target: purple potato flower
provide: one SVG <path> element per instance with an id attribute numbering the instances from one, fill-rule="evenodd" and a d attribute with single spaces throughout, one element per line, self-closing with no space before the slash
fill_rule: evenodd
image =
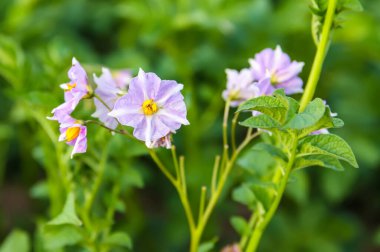
<path id="1" fill-rule="evenodd" d="M 70 80 L 70 83 L 61 84 L 60 87 L 65 91 L 64 98 L 65 102 L 60 105 L 52 110 L 53 116 L 47 118 L 51 120 L 56 120 L 61 123 L 73 112 L 80 101 L 82 99 L 86 96 L 91 92 L 90 86 L 88 84 L 87 74 L 83 68 L 77 60 L 74 57 L 72 60 L 72 66 L 68 72 L 68 76 Z"/>
<path id="2" fill-rule="evenodd" d="M 283 53 L 280 46 L 276 46 L 275 50 L 268 48 L 255 55 L 255 59 L 248 59 L 251 66 L 251 69 L 254 80 L 259 81 L 265 78 L 269 78 L 270 81 L 265 82 L 265 85 L 260 86 L 260 95 L 271 95 L 276 89 L 283 88 L 286 94 L 291 94 L 303 92 L 302 86 L 303 84 L 302 79 L 297 76 L 302 70 L 304 64 L 303 62 L 291 61 L 289 56 L 287 54 Z"/>
<path id="3" fill-rule="evenodd" d="M 226 69 L 227 79 L 227 89 L 223 91 L 222 96 L 225 100 L 230 99 L 231 103 L 231 107 L 237 107 L 243 102 L 251 98 L 255 97 L 259 94 L 259 90 L 254 81 L 251 71 L 248 69 L 243 69 L 239 72 L 236 70 Z"/>
<path id="4" fill-rule="evenodd" d="M 171 80 L 161 80 L 155 73 L 145 73 L 141 68 L 137 77 L 132 79 L 129 88 L 128 93 L 116 101 L 113 110 L 108 114 L 116 118 L 120 123 L 134 128 L 133 134 L 136 138 L 145 142 L 148 148 L 152 148 L 154 142 L 174 131 L 180 128 L 182 124 L 186 125 L 190 124 L 186 118 L 187 111 L 183 96 L 180 91 L 183 89 L 183 85 Z"/>
<path id="5" fill-rule="evenodd" d="M 116 128 L 118 124 L 117 120 L 113 117 L 109 116 L 108 114 L 113 107 L 115 103 L 122 95 L 126 93 L 128 84 L 129 84 L 132 77 L 130 72 L 125 70 L 112 74 L 110 70 L 106 68 L 102 68 L 102 76 L 98 77 L 94 75 L 94 80 L 98 87 L 95 90 L 95 94 L 97 95 L 106 103 L 107 107 L 100 101 L 95 96 L 94 102 L 96 109 L 95 113 L 92 114 L 92 116 L 98 118 L 102 122 L 109 128 L 114 129 Z"/>
<path id="6" fill-rule="evenodd" d="M 69 116 L 65 118 L 65 119 L 60 125 L 60 132 L 59 141 L 65 141 L 69 145 L 74 146 L 74 147 L 71 154 L 71 158 L 73 158 L 73 155 L 77 153 L 85 153 L 87 148 L 87 137 L 86 139 L 87 132 L 87 128 L 79 121 Z"/>

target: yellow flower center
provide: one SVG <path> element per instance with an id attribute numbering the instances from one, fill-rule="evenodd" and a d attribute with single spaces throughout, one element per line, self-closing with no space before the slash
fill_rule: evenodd
<path id="1" fill-rule="evenodd" d="M 67 89 L 66 87 L 65 91 L 70 91 L 74 88 L 75 88 L 77 84 L 75 83 L 68 83 L 67 85 Z"/>
<path id="2" fill-rule="evenodd" d="M 77 138 L 80 132 L 80 127 L 71 127 L 66 130 L 66 138 L 67 142 L 71 142 L 73 140 Z"/>
<path id="3" fill-rule="evenodd" d="M 156 103 L 155 103 L 153 99 L 148 99 L 150 100 L 145 100 L 142 105 L 142 109 L 144 114 L 147 115 L 151 115 L 157 112 L 158 111 L 158 107 Z"/>
<path id="4" fill-rule="evenodd" d="M 272 74 L 270 80 L 271 84 L 274 86 L 278 84 L 277 76 L 274 75 L 276 74 Z"/>

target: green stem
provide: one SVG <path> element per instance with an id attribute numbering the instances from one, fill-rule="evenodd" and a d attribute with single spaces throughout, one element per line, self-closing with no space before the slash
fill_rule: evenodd
<path id="1" fill-rule="evenodd" d="M 110 111 L 112 110 L 107 104 L 100 96 L 95 93 L 92 95 L 97 99 Z"/>
<path id="2" fill-rule="evenodd" d="M 315 92 L 322 68 L 323 63 L 327 50 L 330 36 L 329 36 L 331 29 L 333 23 L 337 0 L 329 0 L 328 5 L 327 13 L 326 14 L 325 19 L 322 30 L 321 39 L 319 43 L 317 48 L 317 52 L 314 59 L 310 74 L 307 82 L 305 91 L 301 99 L 299 112 L 303 112 L 306 107 L 313 97 Z"/>
<path id="3" fill-rule="evenodd" d="M 228 118 L 230 105 L 230 101 L 228 98 L 225 104 L 223 120 L 223 149 L 226 151 L 223 153 L 223 157 L 224 155 L 226 156 L 222 158 L 226 158 L 227 162 L 229 158 L 228 151 L 228 140 L 227 136 Z"/>
<path id="4" fill-rule="evenodd" d="M 232 120 L 231 133 L 231 139 L 232 151 L 234 152 L 236 149 L 236 128 L 238 117 L 240 113 L 238 112 L 237 114 L 236 112 Z"/>
<path id="5" fill-rule="evenodd" d="M 257 132 L 254 134 L 247 135 L 247 136 L 232 155 L 231 159 L 226 162 L 225 166 L 226 166 L 221 175 L 219 182 L 215 191 L 211 196 L 210 201 L 209 201 L 202 217 L 199 221 L 196 229 L 195 236 L 192 242 L 191 252 L 196 252 L 198 248 L 199 242 L 205 227 L 212 213 L 225 185 L 226 181 L 235 162 L 237 158 L 243 149 L 256 137 L 261 134 L 261 132 Z"/>
<path id="6" fill-rule="evenodd" d="M 278 207 L 286 187 L 291 170 L 294 163 L 297 146 L 297 138 L 293 138 L 295 139 L 292 148 L 291 155 L 289 161 L 285 170 L 285 174 L 281 181 L 277 195 L 275 198 L 273 203 L 272 203 L 270 208 L 261 222 L 257 223 L 257 225 L 254 230 L 249 240 L 248 246 L 246 250 L 244 251 L 248 252 L 252 252 L 256 250 L 259 243 L 262 235 L 265 229 L 272 218 Z"/>

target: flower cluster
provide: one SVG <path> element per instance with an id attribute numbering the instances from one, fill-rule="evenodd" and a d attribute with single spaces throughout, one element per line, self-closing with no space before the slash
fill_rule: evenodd
<path id="1" fill-rule="evenodd" d="M 60 133 L 59 141 L 66 141 L 67 144 L 74 146 L 70 157 L 77 153 L 82 153 L 86 152 L 87 146 L 87 130 L 85 122 L 74 119 L 71 115 L 81 100 L 93 98 L 96 110 L 92 115 L 92 117 L 98 118 L 102 125 L 112 131 L 116 129 L 119 124 L 134 127 L 133 136 L 142 141 L 144 141 L 148 148 L 164 147 L 171 148 L 171 136 L 183 125 L 188 125 L 187 115 L 187 111 L 183 96 L 181 92 L 183 85 L 171 80 L 161 80 L 155 73 L 146 73 L 141 69 L 136 77 L 133 78 L 130 72 L 126 70 L 113 73 L 107 68 L 102 68 L 102 74 L 98 77 L 94 75 L 94 81 L 97 86 L 94 92 L 88 82 L 88 78 L 86 72 L 77 60 L 73 57 L 72 66 L 67 74 L 71 82 L 60 85 L 64 92 L 64 102 L 52 111 L 53 115 L 47 119 L 59 121 L 60 125 Z"/>
<path id="2" fill-rule="evenodd" d="M 249 60 L 250 68 L 245 68 L 239 71 L 227 69 L 227 88 L 222 95 L 225 100 L 229 99 L 233 108 L 246 100 L 259 96 L 266 95 L 271 95 L 276 89 L 283 88 L 286 94 L 290 94 L 299 93 L 303 91 L 302 87 L 303 83 L 301 78 L 297 76 L 302 70 L 304 63 L 302 62 L 292 61 L 288 55 L 282 51 L 281 47 L 277 46 L 275 50 L 268 48 L 256 54 L 254 58 Z"/>

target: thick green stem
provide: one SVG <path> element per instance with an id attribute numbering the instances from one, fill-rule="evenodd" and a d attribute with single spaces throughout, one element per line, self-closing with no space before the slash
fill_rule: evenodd
<path id="1" fill-rule="evenodd" d="M 249 252 L 251 252 L 255 251 L 260 241 L 262 234 L 272 218 L 278 207 L 286 187 L 291 170 L 295 159 L 295 157 L 297 146 L 297 139 L 296 136 L 294 139 L 294 143 L 292 147 L 291 155 L 289 161 L 285 170 L 285 173 L 281 181 L 278 192 L 270 208 L 266 214 L 263 220 L 257 224 L 249 240 L 248 246 L 246 250 L 244 251 Z"/>
<path id="2" fill-rule="evenodd" d="M 307 82 L 305 91 L 301 99 L 300 107 L 299 111 L 302 112 L 306 107 L 313 97 L 315 92 L 322 68 L 323 62 L 325 58 L 327 51 L 330 37 L 330 33 L 331 29 L 333 23 L 337 0 L 329 0 L 327 12 L 325 17 L 325 21 L 322 30 L 321 39 L 318 45 L 316 54 L 313 63 L 309 77 Z"/>

